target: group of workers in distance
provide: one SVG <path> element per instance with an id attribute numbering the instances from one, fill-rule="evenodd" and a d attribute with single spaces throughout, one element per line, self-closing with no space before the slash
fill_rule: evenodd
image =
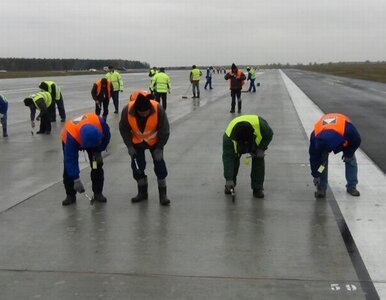
<path id="1" fill-rule="evenodd" d="M 132 174 L 137 183 L 137 195 L 131 198 L 131 202 L 137 203 L 148 199 L 148 180 L 145 172 L 146 166 L 145 151 L 149 150 L 153 160 L 155 174 L 157 178 L 160 205 L 167 206 L 171 204 L 167 196 L 166 178 L 168 174 L 163 152 L 170 135 L 170 127 L 166 112 L 166 97 L 161 106 L 159 102 L 162 98 L 163 88 L 170 93 L 170 80 L 162 68 L 149 75 L 151 79 L 150 91 L 136 90 L 130 96 L 129 102 L 122 110 L 119 123 L 119 132 L 127 148 L 131 161 Z M 103 194 L 104 176 L 102 152 L 106 150 L 111 138 L 110 128 L 106 122 L 110 97 L 114 99 L 114 92 L 122 92 L 123 86 L 120 75 L 112 79 L 112 75 L 98 80 L 92 87 L 91 94 L 95 102 L 95 113 L 89 112 L 66 122 L 61 133 L 64 162 L 63 179 L 66 195 L 61 205 L 67 206 L 76 202 L 76 193 L 86 192 L 80 177 L 79 160 L 79 151 L 86 151 L 90 162 L 93 200 L 102 203 L 108 201 Z M 260 116 L 252 114 L 236 116 L 228 124 L 223 135 L 222 151 L 223 173 L 225 180 L 225 194 L 233 193 L 236 185 L 241 156 L 245 154 L 251 159 L 251 186 L 253 197 L 264 198 L 265 153 L 273 137 L 273 131 L 266 120 Z M 331 152 L 337 153 L 342 152 L 346 171 L 346 191 L 353 196 L 360 196 L 359 192 L 356 188 L 358 181 L 357 175 L 358 171 L 355 152 L 359 148 L 361 141 L 358 131 L 347 116 L 337 113 L 330 113 L 323 116 L 317 121 L 311 134 L 309 148 L 311 172 L 316 189 L 315 198 L 325 198 L 328 182 L 328 157 Z M 24 104 L 31 108 L 31 122 L 34 122 L 36 109 L 40 111 L 37 119 L 41 120 L 39 132 L 49 134 L 51 130 L 51 121 L 54 120 L 55 108 L 52 101 L 56 103 L 62 123 L 66 118 L 61 90 L 53 81 L 44 81 L 38 86 L 43 90 L 24 99 Z M 231 113 L 234 113 L 237 99 L 238 110 L 241 114 L 241 101 L 240 94 L 246 75 L 232 63 L 231 70 L 224 76 L 225 80 L 230 80 L 231 101 Z M 201 97 L 197 82 L 203 73 L 194 65 L 190 74 L 190 80 L 193 86 L 193 97 Z M 7 102 L 4 96 L 0 95 L 0 115 L 3 128 L 3 136 L 7 137 Z M 119 108 L 118 103 L 114 103 L 116 112 Z M 102 118 L 100 115 L 103 106 Z"/>

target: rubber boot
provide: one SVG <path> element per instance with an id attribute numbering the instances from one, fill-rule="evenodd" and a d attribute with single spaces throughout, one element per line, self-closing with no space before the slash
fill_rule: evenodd
<path id="1" fill-rule="evenodd" d="M 3 137 L 8 137 L 7 131 L 7 127 L 3 125 Z"/>
<path id="2" fill-rule="evenodd" d="M 167 187 L 165 186 L 160 186 L 158 187 L 159 193 L 159 200 L 161 205 L 166 206 L 170 205 L 170 201 L 167 197 Z"/>
<path id="3" fill-rule="evenodd" d="M 148 199 L 148 188 L 147 177 L 143 178 L 138 180 L 138 193 L 136 197 L 131 198 L 131 202 L 134 203 L 140 202 Z"/>
<path id="4" fill-rule="evenodd" d="M 67 195 L 65 199 L 65 200 L 62 201 L 62 205 L 65 206 L 70 205 L 76 202 L 76 196 L 74 195 Z"/>
<path id="5" fill-rule="evenodd" d="M 103 203 L 107 202 L 107 200 L 105 196 L 101 193 L 95 193 L 93 198 L 95 198 L 93 199 L 97 202 Z"/>

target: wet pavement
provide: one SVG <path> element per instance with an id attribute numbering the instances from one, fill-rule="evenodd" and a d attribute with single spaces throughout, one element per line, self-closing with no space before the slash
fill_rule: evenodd
<path id="1" fill-rule="evenodd" d="M 168 96 L 168 113 L 171 123 L 171 135 L 164 154 L 169 173 L 167 180 L 169 197 L 172 202 L 170 207 L 159 206 L 156 176 L 154 175 L 152 161 L 148 161 L 149 199 L 142 203 L 132 204 L 129 200 L 136 192 L 136 184 L 132 177 L 128 155 L 117 128 L 119 116 L 109 114 L 108 122 L 112 131 L 112 140 L 105 157 L 105 194 L 109 202 L 92 206 L 83 195 L 79 195 L 76 205 L 65 207 L 60 206 L 65 194 L 61 181 L 62 158 L 59 134 L 61 124 L 57 122 L 52 136 L 31 136 L 28 126 L 28 110 L 22 106 L 13 122 L 10 116 L 10 136 L 8 140 L 0 140 L 2 170 L 0 180 L 1 193 L 0 210 L 0 299 L 87 299 L 91 298 L 112 299 L 363 299 L 377 296 L 371 281 L 365 281 L 348 250 L 336 211 L 334 194 L 329 191 L 327 200 L 315 201 L 308 163 L 308 138 L 280 71 L 268 70 L 258 74 L 257 81 L 262 83 L 255 94 L 243 93 L 243 114 L 260 114 L 274 130 L 273 140 L 267 151 L 266 162 L 265 199 L 253 198 L 249 179 L 250 165 L 241 163 L 235 204 L 223 193 L 224 181 L 222 173 L 222 136 L 227 124 L 235 115 L 230 114 L 230 97 L 223 75 L 214 75 L 214 90 L 206 91 L 201 85 L 201 100 L 181 99 L 189 85 L 187 71 L 171 72 L 172 94 Z M 93 110 L 90 92 L 93 82 L 97 76 L 85 76 L 52 78 L 62 86 L 68 116 Z M 121 97 L 121 108 L 131 91 L 137 88 L 146 88 L 148 84 L 147 74 L 129 74 L 124 76 L 125 92 Z M 90 169 L 80 154 L 82 169 L 81 177 L 87 191 L 91 192 Z M 16 110 L 23 91 L 5 93 Z M 377 273 L 378 293 L 385 285 L 386 275 Z M 36 81 L 40 79 L 25 79 L 24 87 Z M 66 91 L 77 82 L 76 88 L 71 92 Z M 1 90 L 9 89 L 0 80 Z M 6 84 L 17 85 L 17 79 Z"/>

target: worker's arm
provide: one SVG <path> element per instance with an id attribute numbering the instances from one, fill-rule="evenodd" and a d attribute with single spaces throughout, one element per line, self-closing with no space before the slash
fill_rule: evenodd
<path id="1" fill-rule="evenodd" d="M 347 148 L 343 148 L 343 155 L 348 158 L 354 157 L 353 156 L 355 152 L 359 147 L 361 143 L 361 137 L 359 133 L 352 123 L 347 122 L 346 124 L 344 137 L 346 138 L 348 142 L 348 146 Z"/>
<path id="2" fill-rule="evenodd" d="M 166 114 L 164 110 L 161 105 L 158 105 L 158 123 L 157 127 L 158 137 L 158 141 L 156 147 L 157 148 L 163 149 L 163 148 L 166 144 L 169 138 L 170 132 L 170 127 L 168 119 Z"/>
<path id="3" fill-rule="evenodd" d="M 318 170 L 321 165 L 326 163 L 326 161 L 322 162 L 322 151 L 320 147 L 316 147 L 316 140 L 315 136 L 314 131 L 311 133 L 310 140 L 309 152 L 310 158 L 309 156 L 311 171 L 311 173 L 313 177 L 320 177 L 320 172 L 319 174 Z M 327 157 L 328 159 L 328 154 Z"/>
<path id="4" fill-rule="evenodd" d="M 55 82 L 53 85 L 52 83 L 51 90 L 52 101 L 55 101 L 56 99 L 56 95 L 57 97 L 56 93 L 56 89 L 57 89 Z"/>
<path id="5" fill-rule="evenodd" d="M 37 117 L 38 119 L 47 114 L 48 114 L 48 109 L 45 102 L 43 98 L 38 99 L 36 102 L 35 101 L 37 107 L 39 108 L 39 112 L 40 111 L 38 116 Z M 32 119 L 32 116 L 31 117 Z"/>
<path id="6" fill-rule="evenodd" d="M 79 166 L 79 153 L 80 147 L 78 143 L 76 141 L 71 135 L 67 133 L 67 139 L 65 144 L 63 144 L 64 163 L 64 167 L 68 176 L 72 179 L 74 180 L 79 178 L 80 173 Z"/>
<path id="7" fill-rule="evenodd" d="M 133 147 L 133 145 L 131 141 L 132 137 L 131 128 L 128 122 L 128 111 L 127 104 L 123 109 L 121 114 L 121 118 L 119 124 L 119 130 L 122 138 L 127 148 Z"/>
<path id="8" fill-rule="evenodd" d="M 264 151 L 268 148 L 268 146 L 272 140 L 273 134 L 273 132 L 271 128 L 268 124 L 267 121 L 260 117 L 259 118 L 260 130 L 262 137 L 262 139 L 258 147 Z"/>
<path id="9" fill-rule="evenodd" d="M 97 86 L 94 82 L 91 92 L 92 98 L 96 101 L 98 100 L 97 93 Z"/>
<path id="10" fill-rule="evenodd" d="M 106 150 L 107 147 L 110 141 L 111 136 L 110 129 L 108 125 L 103 119 L 104 118 L 99 117 L 100 121 L 102 126 L 103 136 L 101 143 L 102 144 L 98 147 L 98 151 L 100 152 Z"/>

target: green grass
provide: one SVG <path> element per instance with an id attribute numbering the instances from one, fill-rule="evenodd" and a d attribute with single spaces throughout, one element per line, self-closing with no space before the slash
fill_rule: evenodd
<path id="1" fill-rule="evenodd" d="M 379 82 L 386 83 L 386 63 L 333 63 L 329 64 L 325 64 L 302 66 L 295 66 L 294 68 L 310 71 L 330 74 L 340 76 L 359 79 Z"/>
<path id="2" fill-rule="evenodd" d="M 96 74 L 104 74 L 107 72 L 101 71 L 94 72 L 84 71 L 16 71 L 18 72 L 14 71 L 9 72 L 0 72 L 0 79 L 9 78 L 16 78 L 37 77 L 43 77 L 62 76 L 85 75 Z"/>

